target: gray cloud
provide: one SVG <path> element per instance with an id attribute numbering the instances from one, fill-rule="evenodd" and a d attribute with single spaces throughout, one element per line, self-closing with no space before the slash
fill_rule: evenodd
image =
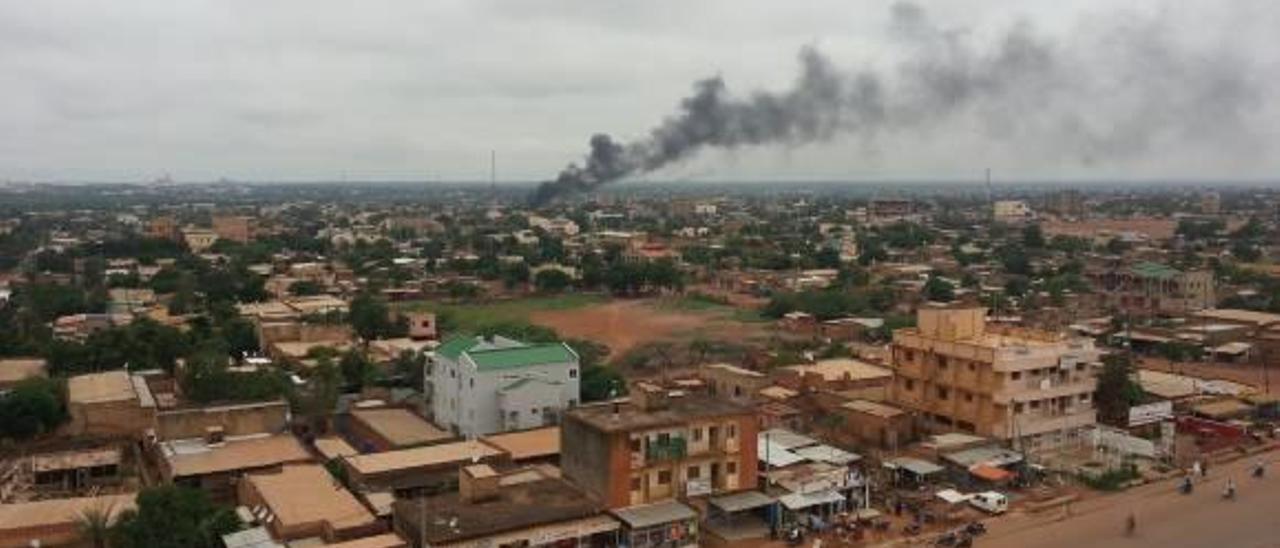
<path id="1" fill-rule="evenodd" d="M 845 92 L 879 93 L 883 111 L 844 112 L 837 127 L 817 118 L 785 128 L 784 147 L 757 146 L 745 138 L 730 153 L 711 150 L 685 155 L 652 175 L 657 178 L 693 173 L 722 178 L 956 176 L 980 158 L 1003 172 L 1028 176 L 1179 175 L 1255 176 L 1274 172 L 1276 140 L 1274 108 L 1267 100 L 1278 76 L 1269 34 L 1280 22 L 1273 2 L 1240 0 L 1204 4 L 1140 0 L 1118 7 L 1109 0 L 933 3 L 919 21 L 900 14 L 898 30 L 884 26 L 892 3 L 819 0 L 782 12 L 775 3 L 740 1 L 609 3 L 578 1 L 501 2 L 388 0 L 376 9 L 328 0 L 162 2 L 141 0 L 112 3 L 53 0 L 0 4 L 0 68 L 7 76 L 0 101 L 0 179 L 148 179 L 166 171 L 181 179 L 301 179 L 334 177 L 484 179 L 489 149 L 497 149 L 503 177 L 536 180 L 573 158 L 584 136 L 606 129 L 626 144 L 645 139 L 694 81 L 719 73 L 727 100 L 758 88 L 782 97 L 796 70 L 795 51 L 808 44 L 821 53 Z M 911 59 L 949 59 L 954 60 L 922 71 L 975 84 L 953 109 L 911 112 L 905 99 Z M 1032 70 L 1038 63 L 1015 56 L 1000 60 L 1021 76 L 1017 85 L 993 91 L 980 74 L 1002 50 L 1032 52 L 1042 45 L 1055 63 L 1049 72 Z M 1139 62 L 1152 64 L 1140 81 L 1125 80 L 1126 69 Z M 1110 99 L 1082 110 L 1072 99 L 1102 94 Z M 1060 76 L 1078 70 L 1091 76 L 1086 82 Z M 860 71 L 881 77 L 875 85 L 856 76 Z M 1028 41 L 1015 49 L 1000 45 L 1009 39 Z M 1142 53 L 1153 43 L 1168 57 Z M 915 117 L 933 117 L 933 124 L 908 123 Z M 863 120 L 861 130 L 849 131 L 850 120 Z M 865 124 L 871 115 L 885 116 L 881 124 Z"/>

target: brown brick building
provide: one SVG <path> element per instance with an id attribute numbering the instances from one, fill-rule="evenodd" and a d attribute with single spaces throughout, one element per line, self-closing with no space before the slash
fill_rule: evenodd
<path id="1" fill-rule="evenodd" d="M 757 482 L 757 420 L 754 410 L 705 395 L 684 394 L 649 384 L 641 384 L 633 391 L 631 401 L 578 407 L 566 413 L 561 428 L 561 466 L 564 477 L 600 499 L 611 509 L 696 496 L 728 493 L 756 488 Z"/>

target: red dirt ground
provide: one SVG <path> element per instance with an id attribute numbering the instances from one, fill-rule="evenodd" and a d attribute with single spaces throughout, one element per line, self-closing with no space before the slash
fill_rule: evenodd
<path id="1" fill-rule="evenodd" d="M 589 339 L 610 346 L 612 356 L 618 356 L 637 346 L 651 342 L 673 340 L 688 340 L 694 338 L 745 340 L 764 333 L 764 324 L 746 323 L 732 320 L 717 312 L 672 310 L 658 308 L 652 300 L 619 300 L 601 304 L 566 310 L 551 310 L 534 312 L 530 317 L 531 322 L 551 327 L 566 337 Z"/>

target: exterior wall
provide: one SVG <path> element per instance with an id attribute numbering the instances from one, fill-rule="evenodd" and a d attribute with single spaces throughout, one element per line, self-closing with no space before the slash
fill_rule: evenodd
<path id="1" fill-rule="evenodd" d="M 218 238 L 241 243 L 248 243 L 254 236 L 255 221 L 252 217 L 238 216 L 214 216 L 212 219 L 213 230 Z"/>
<path id="2" fill-rule="evenodd" d="M 461 435 L 486 435 L 505 431 L 498 390 L 523 378 L 561 382 L 559 403 L 553 406 L 558 413 L 577 405 L 580 392 L 578 363 L 567 362 L 493 371 L 478 371 L 464 356 L 462 364 L 440 356 L 432 370 L 432 401 L 433 417 L 437 424 Z"/>
<path id="3" fill-rule="evenodd" d="M 155 428 L 156 420 L 155 408 L 143 408 L 137 400 L 122 400 L 124 401 L 79 403 L 73 402 L 68 406 L 70 416 L 69 433 L 74 435 L 114 437 L 119 436 L 134 438 L 140 437 L 146 429 Z"/>
<path id="4" fill-rule="evenodd" d="M 742 405 L 750 405 L 757 400 L 757 392 L 771 384 L 770 379 L 763 375 L 747 375 L 726 369 L 705 367 L 701 369 L 701 375 L 707 383 L 709 394 Z"/>
<path id="5" fill-rule="evenodd" d="M 280 432 L 286 429 L 289 412 L 287 403 L 282 401 L 256 404 L 187 409 L 160 412 L 157 416 L 157 434 L 160 440 L 169 440 L 202 437 L 208 427 L 223 427 L 225 435 L 232 436 Z"/>
<path id="6" fill-rule="evenodd" d="M 892 390 L 894 402 L 920 413 L 925 425 L 944 430 L 953 429 L 1003 439 L 1022 438 L 1077 430 L 1095 423 L 1092 395 L 1097 385 L 1090 363 L 1098 356 L 1090 341 L 1063 341 L 1024 346 L 986 347 L 962 340 L 946 340 L 922 335 L 925 326 L 945 336 L 957 330 L 944 327 L 946 320 L 938 317 L 939 322 L 923 323 L 920 331 L 902 330 L 895 334 L 891 358 L 897 374 Z M 959 332 L 973 332 L 962 327 Z"/>
<path id="7" fill-rule="evenodd" d="M 713 493 L 717 494 L 754 488 L 758 482 L 756 437 L 758 432 L 757 419 L 751 415 L 690 420 L 687 424 L 647 430 L 607 434 L 569 416 L 562 426 L 562 448 L 561 469 L 564 476 L 584 490 L 599 498 L 611 509 L 688 497 L 690 481 L 709 481 Z M 663 436 L 684 440 L 685 450 L 661 454 L 655 451 Z M 731 438 L 725 434 L 731 427 L 734 433 Z M 715 435 L 710 434 L 712 426 L 717 430 Z"/>

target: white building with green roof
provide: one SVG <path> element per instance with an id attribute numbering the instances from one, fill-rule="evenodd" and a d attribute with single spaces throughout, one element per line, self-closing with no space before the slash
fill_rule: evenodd
<path id="1" fill-rule="evenodd" d="M 449 339 L 436 350 L 434 363 L 428 376 L 434 417 L 437 424 L 463 436 L 477 436 L 558 424 L 563 411 L 578 404 L 580 391 L 579 358 L 573 349 L 561 342 L 533 344 L 499 336 L 487 337 L 466 336 Z"/>

